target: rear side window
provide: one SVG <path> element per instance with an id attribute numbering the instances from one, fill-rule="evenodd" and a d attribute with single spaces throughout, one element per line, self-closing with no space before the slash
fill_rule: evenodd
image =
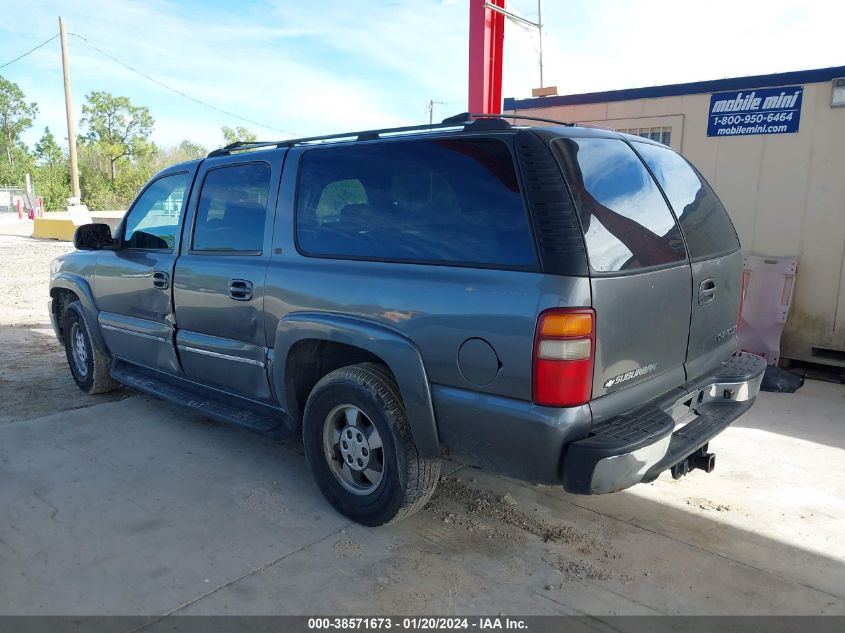
<path id="1" fill-rule="evenodd" d="M 739 242 L 732 221 L 718 198 L 703 177 L 681 156 L 672 150 L 644 143 L 635 143 L 635 147 L 651 170 L 665 193 L 679 221 L 692 259 L 704 259 L 732 252 L 739 248 Z"/>
<path id="2" fill-rule="evenodd" d="M 443 139 L 433 140 L 396 141 L 352 146 L 314 149 L 303 153 L 301 160 L 296 215 L 297 242 L 300 250 L 309 255 L 425 263 L 443 263 L 524 268 L 535 266 L 535 251 L 510 149 L 505 143 L 494 139 Z"/>
<path id="3" fill-rule="evenodd" d="M 261 253 L 263 247 L 265 222 L 268 200 L 271 170 L 267 163 L 251 163 L 217 168 L 208 172 L 204 180 L 199 200 L 192 245 L 194 251 Z"/>
<path id="4" fill-rule="evenodd" d="M 601 272 L 623 272 L 686 260 L 686 254 L 679 229 L 660 191 L 639 157 L 623 140 L 599 138 L 562 138 L 554 141 L 553 145 L 562 164 L 577 207 L 591 265 L 594 270 Z"/>

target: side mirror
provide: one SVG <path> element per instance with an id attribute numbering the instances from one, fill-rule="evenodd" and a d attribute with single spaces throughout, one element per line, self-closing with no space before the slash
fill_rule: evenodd
<path id="1" fill-rule="evenodd" d="M 111 230 L 108 224 L 102 223 L 95 223 L 80 226 L 76 229 L 73 242 L 74 246 L 77 250 L 99 250 L 114 246 L 115 242 L 111 234 Z"/>

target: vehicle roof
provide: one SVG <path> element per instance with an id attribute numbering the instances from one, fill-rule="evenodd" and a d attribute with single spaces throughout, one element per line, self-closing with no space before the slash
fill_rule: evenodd
<path id="1" fill-rule="evenodd" d="M 158 172 L 156 177 L 192 169 L 207 158 L 212 158 L 247 152 L 251 155 L 259 155 L 276 151 L 281 151 L 297 146 L 315 147 L 338 144 L 355 144 L 378 141 L 458 137 L 497 134 L 514 134 L 522 130 L 532 130 L 547 140 L 555 138 L 609 138 L 665 146 L 648 138 L 618 132 L 608 128 L 546 120 L 540 120 L 541 125 L 512 125 L 506 122 L 507 118 L 523 119 L 519 117 L 505 117 L 486 116 L 452 123 L 449 118 L 439 124 L 333 134 L 322 136 L 274 141 L 260 141 L 244 143 L 235 143 L 210 152 L 207 157 L 178 163 L 167 167 Z M 490 124 L 491 120 L 499 123 Z"/>
<path id="2" fill-rule="evenodd" d="M 193 159 L 188 161 L 184 161 L 170 165 L 162 169 L 156 174 L 157 176 L 189 170 L 196 166 L 205 159 L 200 158 L 198 159 Z"/>
<path id="3" fill-rule="evenodd" d="M 485 115 L 473 115 L 463 113 L 437 124 L 421 125 L 338 133 L 327 135 L 272 141 L 239 142 L 211 151 L 207 157 L 211 158 L 246 151 L 252 151 L 268 148 L 282 149 L 297 146 L 310 146 L 331 143 L 350 143 L 392 139 L 396 138 L 409 139 L 458 136 L 497 133 L 515 133 L 520 130 L 529 129 L 543 132 L 546 137 L 551 133 L 556 136 L 571 137 L 587 137 L 587 136 L 644 140 L 640 137 L 624 135 L 610 129 L 591 126 L 584 126 L 562 121 L 529 116 Z M 518 121 L 530 121 L 529 125 L 513 125 L 508 122 L 508 118 Z M 536 126 L 535 121 L 544 124 Z"/>

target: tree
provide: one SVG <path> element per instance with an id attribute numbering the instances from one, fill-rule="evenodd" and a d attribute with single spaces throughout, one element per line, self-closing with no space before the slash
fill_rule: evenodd
<path id="1" fill-rule="evenodd" d="M 9 173 L 13 174 L 15 157 L 21 150 L 19 138 L 21 133 L 32 126 L 32 119 L 37 115 L 38 107 L 34 102 L 27 104 L 25 100 L 25 96 L 18 85 L 0 76 L 0 132 L 2 136 L 0 142 L 3 146 L 7 161 Z"/>
<path id="2" fill-rule="evenodd" d="M 45 127 L 43 135 L 34 148 L 34 155 L 36 162 L 33 172 L 33 183 L 38 194 L 43 197 L 46 210 L 60 209 L 65 207 L 67 198 L 71 196 L 72 191 L 67 159 L 49 128 Z"/>
<path id="3" fill-rule="evenodd" d="M 185 157 L 184 160 L 190 160 L 199 158 L 203 158 L 208 154 L 208 150 L 200 144 L 187 140 L 183 140 L 176 148 L 177 152 Z"/>
<path id="4" fill-rule="evenodd" d="M 64 161 L 64 155 L 54 136 L 49 129 L 49 127 L 45 127 L 44 133 L 39 141 L 35 144 L 34 153 L 36 158 L 41 166 L 55 167 L 61 165 Z"/>
<path id="5" fill-rule="evenodd" d="M 221 129 L 224 139 L 224 144 L 229 145 L 238 142 L 255 142 L 257 139 L 257 135 L 245 128 L 240 126 L 233 129 L 225 126 L 224 125 Z"/>
<path id="6" fill-rule="evenodd" d="M 111 180 L 115 182 L 117 175 L 117 163 L 122 159 L 130 160 L 149 153 L 152 149 L 149 139 L 154 123 L 147 107 L 133 105 L 127 97 L 115 96 L 105 92 L 95 91 L 86 96 L 87 102 L 83 106 L 82 126 L 86 130 L 85 139 L 96 148 L 97 152 L 109 160 Z"/>

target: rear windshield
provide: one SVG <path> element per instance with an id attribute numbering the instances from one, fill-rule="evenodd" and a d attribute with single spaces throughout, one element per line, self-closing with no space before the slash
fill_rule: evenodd
<path id="1" fill-rule="evenodd" d="M 680 223 L 692 260 L 699 260 L 729 253 L 739 248 L 739 242 L 733 225 L 725 209 L 709 185 L 691 165 L 680 155 L 669 149 L 645 143 L 634 143 L 636 148 L 655 176 L 669 201 Z"/>
<path id="2" fill-rule="evenodd" d="M 296 234 L 299 247 L 305 254 L 375 260 L 517 268 L 536 267 L 535 250 L 510 148 L 504 142 L 493 139 L 440 139 L 433 140 L 396 141 L 309 150 L 302 155 L 296 212 Z"/>
<path id="3" fill-rule="evenodd" d="M 656 184 L 635 152 L 623 140 L 598 138 L 561 138 L 554 141 L 553 146 L 562 162 L 567 180 L 576 203 L 591 265 L 594 270 L 601 272 L 621 272 L 668 264 L 685 260 L 686 254 L 678 226 Z"/>

